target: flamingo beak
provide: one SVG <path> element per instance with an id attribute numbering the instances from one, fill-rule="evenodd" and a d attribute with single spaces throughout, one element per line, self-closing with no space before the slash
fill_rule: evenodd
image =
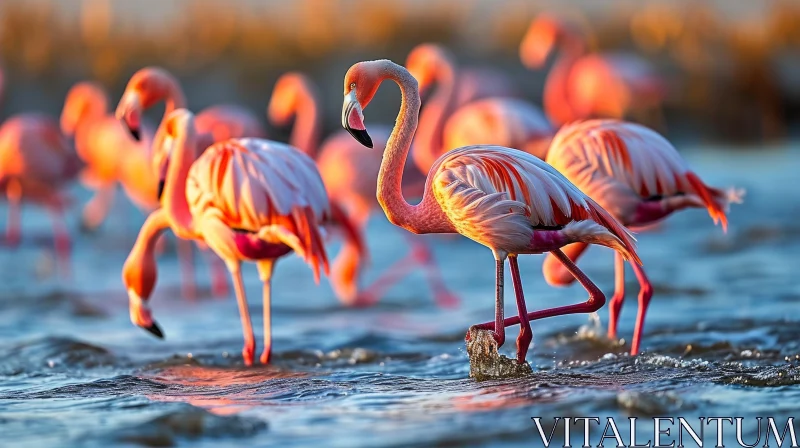
<path id="1" fill-rule="evenodd" d="M 373 143 L 363 123 L 363 113 L 360 105 L 355 96 L 355 89 L 352 89 L 350 93 L 346 95 L 343 103 L 342 122 L 343 127 L 360 143 L 366 147 L 373 148 Z"/>
<path id="2" fill-rule="evenodd" d="M 150 326 L 144 327 L 140 327 L 152 334 L 156 337 L 160 339 L 164 339 L 164 335 L 163 332 L 158 324 L 154 321 L 153 321 Z"/>
<path id="3" fill-rule="evenodd" d="M 141 131 L 138 129 L 129 128 L 131 135 L 135 141 L 140 142 L 141 140 Z"/>
<path id="4" fill-rule="evenodd" d="M 129 131 L 133 139 L 138 142 L 141 141 L 141 135 L 140 126 L 142 105 L 140 96 L 136 93 L 131 92 L 124 95 L 119 104 L 115 114 L 118 120 L 122 120 L 124 124 Z"/>
<path id="5" fill-rule="evenodd" d="M 158 201 L 160 201 L 163 195 L 164 190 L 165 186 L 165 180 L 161 180 L 159 181 L 157 197 Z"/>

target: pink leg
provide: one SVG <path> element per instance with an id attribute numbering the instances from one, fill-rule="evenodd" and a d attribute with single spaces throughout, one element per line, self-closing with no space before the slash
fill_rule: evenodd
<path id="1" fill-rule="evenodd" d="M 21 215 L 20 211 L 21 207 L 21 186 L 16 179 L 12 179 L 7 184 L 6 191 L 8 203 L 8 218 L 6 234 L 6 242 L 9 247 L 15 247 L 19 244 L 21 237 Z"/>
<path id="2" fill-rule="evenodd" d="M 518 314 L 521 320 L 520 331 L 517 341 L 517 362 L 521 364 L 526 362 L 526 355 L 532 339 L 532 330 L 529 321 L 525 318 L 527 315 L 527 311 L 518 264 L 517 255 L 511 255 L 509 260 L 518 309 Z"/>
<path id="3" fill-rule="evenodd" d="M 495 310 L 495 321 L 473 326 L 475 328 L 493 331 L 493 336 L 499 348 L 504 344 L 505 338 L 505 327 L 512 325 L 507 323 L 509 319 L 504 320 L 504 256 L 495 253 L 496 265 L 496 287 Z M 517 323 L 519 323 L 519 317 L 517 317 Z M 469 339 L 469 331 L 466 338 Z"/>
<path id="4" fill-rule="evenodd" d="M 653 292 L 652 286 L 641 266 L 635 263 L 631 263 L 635 274 L 640 284 L 639 305 L 632 344 L 631 355 L 636 355 L 639 351 L 641 338 L 642 336 L 645 317 Z"/>
<path id="5" fill-rule="evenodd" d="M 615 292 L 609 304 L 609 317 L 608 338 L 615 340 L 617 339 L 618 320 L 623 304 L 625 292 L 625 285 L 624 260 L 621 254 L 615 251 Z"/>
<path id="6" fill-rule="evenodd" d="M 260 277 L 263 283 L 263 308 L 264 348 L 260 360 L 262 364 L 268 364 L 271 357 L 271 347 L 272 343 L 271 332 L 271 280 L 274 268 L 274 260 L 271 259 L 259 261 L 257 265 Z"/>
<path id="7" fill-rule="evenodd" d="M 87 231 L 94 231 L 103 223 L 113 203 L 116 187 L 113 183 L 112 185 L 104 185 L 97 190 L 92 198 L 85 206 L 83 210 L 81 222 L 81 229 Z"/>
<path id="8" fill-rule="evenodd" d="M 181 273 L 182 285 L 182 294 L 185 299 L 195 299 L 197 296 L 195 285 L 194 264 L 193 255 L 193 243 L 190 241 L 178 238 L 177 243 L 178 259 Z"/>
<path id="9" fill-rule="evenodd" d="M 48 208 L 51 213 L 53 223 L 54 243 L 56 255 L 60 266 L 60 270 L 64 278 L 69 278 L 71 274 L 70 260 L 71 244 L 69 234 L 64 223 L 65 217 L 63 210 L 60 205 L 50 205 Z"/>
<path id="10" fill-rule="evenodd" d="M 225 298 L 229 295 L 228 282 L 225 272 L 226 270 L 224 262 L 214 253 L 212 251 L 208 251 L 208 258 L 210 265 L 212 284 L 212 296 L 219 298 Z"/>
<path id="11" fill-rule="evenodd" d="M 589 298 L 586 302 L 578 304 L 559 307 L 528 313 L 527 318 L 529 321 L 552 317 L 561 315 L 596 312 L 604 305 L 606 300 L 603 293 L 562 251 L 558 249 L 550 253 L 556 256 L 584 287 L 589 293 Z M 516 316 L 504 320 L 504 326 L 510 326 L 515 325 L 520 323 L 520 318 Z M 497 323 L 488 322 L 474 326 L 481 329 L 491 329 L 493 324 L 496 328 Z"/>
<path id="12" fill-rule="evenodd" d="M 255 340 L 243 283 L 240 270 L 238 263 L 235 269 L 231 269 L 231 274 L 233 279 L 235 292 L 240 313 L 244 339 L 244 345 L 242 353 L 245 365 L 249 366 L 253 364 L 255 349 Z"/>
<path id="13" fill-rule="evenodd" d="M 422 266 L 431 289 L 434 294 L 435 301 L 440 308 L 454 308 L 458 306 L 460 302 L 458 298 L 448 290 L 443 280 L 441 272 L 435 261 L 428 245 L 418 237 L 409 233 L 405 233 L 407 239 L 411 247 L 411 254 L 413 261 Z"/>

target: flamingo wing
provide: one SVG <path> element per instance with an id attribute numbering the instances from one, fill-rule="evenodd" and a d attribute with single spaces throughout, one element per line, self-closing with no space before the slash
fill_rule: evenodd
<path id="1" fill-rule="evenodd" d="M 726 222 L 725 213 L 730 198 L 727 192 L 706 186 L 690 169 L 674 147 L 662 136 L 649 128 L 633 123 L 616 120 L 589 120 L 564 126 L 554 138 L 546 160 L 589 195 L 596 198 L 600 192 L 615 191 L 622 194 L 635 195 L 637 199 L 672 196 L 682 194 L 696 194 L 706 206 L 715 222 L 721 220 L 724 226 Z"/>
<path id="2" fill-rule="evenodd" d="M 327 271 L 327 260 L 318 225 L 331 214 L 328 200 L 323 183 L 312 159 L 290 146 L 262 139 L 232 139 L 211 146 L 195 162 L 190 169 L 187 181 L 187 200 L 193 216 L 200 217 L 207 213 L 216 214 L 229 228 L 257 233 L 263 228 L 275 225 L 283 227 L 298 238 L 308 261 L 317 274 L 320 263 Z"/>
<path id="3" fill-rule="evenodd" d="M 619 223 L 551 166 L 533 156 L 513 149 L 495 146 L 470 146 L 456 149 L 444 155 L 436 164 L 431 187 L 437 201 L 458 232 L 476 241 L 493 248 L 501 248 L 511 253 L 525 253 L 530 250 L 530 242 L 534 231 L 538 229 L 562 229 L 571 224 L 586 221 L 593 221 L 606 229 L 633 253 L 633 238 Z"/>

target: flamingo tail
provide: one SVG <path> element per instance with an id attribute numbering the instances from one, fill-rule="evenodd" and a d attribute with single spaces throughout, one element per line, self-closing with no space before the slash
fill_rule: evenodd
<path id="1" fill-rule="evenodd" d="M 727 232 L 727 214 L 730 203 L 741 203 L 745 194 L 745 190 L 732 188 L 726 190 L 710 187 L 704 183 L 697 175 L 692 172 L 688 172 L 685 177 L 692 187 L 702 200 L 715 224 L 722 223 L 723 231 Z"/>

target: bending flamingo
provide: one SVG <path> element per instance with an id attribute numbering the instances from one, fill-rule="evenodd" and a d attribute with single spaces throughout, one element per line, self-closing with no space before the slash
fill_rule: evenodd
<path id="1" fill-rule="evenodd" d="M 141 117 L 144 111 L 161 101 L 166 102 L 164 118 L 160 126 L 164 126 L 164 119 L 174 110 L 186 107 L 186 99 L 178 80 L 166 70 L 158 67 L 146 67 L 136 72 L 129 81 L 116 110 L 116 117 L 123 121 L 136 140 L 141 139 Z M 253 137 L 265 137 L 265 132 L 257 117 L 247 110 L 234 105 L 219 105 L 207 108 L 199 113 L 195 121 L 197 136 L 198 149 L 202 150 L 217 142 L 224 141 L 230 138 Z M 227 282 L 218 260 L 212 258 L 212 290 L 216 296 L 227 294 Z M 185 278 L 194 278 L 193 267 L 190 263 L 183 263 L 183 270 Z M 183 260 L 191 260 L 190 253 L 181 256 Z M 185 253 L 188 248 L 179 246 Z M 158 177 L 164 173 L 153 173 Z M 159 198 L 162 187 L 159 186 Z M 185 282 L 184 285 L 192 285 Z"/>
<path id="2" fill-rule="evenodd" d="M 581 119 L 601 117 L 621 118 L 632 112 L 657 111 L 665 95 L 665 84 L 648 61 L 636 55 L 623 53 L 611 54 L 594 54 L 588 52 L 586 43 L 580 33 L 556 18 L 542 13 L 531 24 L 521 44 L 519 51 L 522 62 L 528 69 L 539 69 L 544 65 L 549 54 L 557 48 L 562 54 L 546 79 L 543 101 L 548 118 L 557 126 Z"/>
<path id="3" fill-rule="evenodd" d="M 420 99 L 416 81 L 406 69 L 388 60 L 357 63 L 348 70 L 344 80 L 343 126 L 363 145 L 373 146 L 364 124 L 362 109 L 368 105 L 383 80 L 390 79 L 400 86 L 402 98 L 399 114 L 385 151 L 378 179 L 377 197 L 389 221 L 413 233 L 458 233 L 492 249 L 496 262 L 496 293 L 495 320 L 478 327 L 494 330 L 494 337 L 500 346 L 505 341 L 505 327 L 520 323 L 521 329 L 517 342 L 517 361 L 523 364 L 532 336 L 529 320 L 566 314 L 594 312 L 606 302 L 603 294 L 559 249 L 566 244 L 580 242 L 605 245 L 618 251 L 626 258 L 639 262 L 631 235 L 609 214 L 549 165 L 534 157 L 514 149 L 495 146 L 474 146 L 455 149 L 440 157 L 429 172 L 423 197 L 418 206 L 406 203 L 401 190 L 403 167 L 419 117 Z M 524 299 L 517 260 L 518 254 L 534 254 L 552 252 L 589 292 L 589 300 L 583 303 L 528 313 Z M 503 273 L 505 258 L 509 258 L 519 313 L 517 318 L 503 319 Z"/>
<path id="4" fill-rule="evenodd" d="M 277 80 L 270 102 L 268 112 L 270 121 L 279 126 L 284 126 L 296 118 L 289 143 L 317 160 L 317 165 L 332 204 L 342 204 L 353 221 L 359 234 L 363 233 L 370 216 L 379 207 L 375 195 L 378 174 L 385 145 L 390 132 L 389 128 L 380 128 L 374 135 L 378 150 L 370 150 L 357 143 L 343 130 L 333 134 L 320 145 L 319 140 L 321 124 L 319 95 L 316 87 L 308 77 L 299 73 L 287 73 Z M 408 256 L 400 260 L 369 287 L 359 292 L 358 282 L 366 254 L 365 249 L 347 241 L 332 265 L 331 282 L 338 296 L 345 304 L 363 306 L 373 304 L 390 287 L 412 269 L 421 265 L 438 304 L 442 306 L 455 306 L 459 300 L 446 288 L 428 247 L 420 239 L 404 233 L 407 237 L 411 250 Z M 421 175 L 405 186 L 408 193 L 419 195 L 424 181 Z"/>
<path id="5" fill-rule="evenodd" d="M 438 158 L 450 149 L 470 145 L 495 145 L 521 149 L 542 159 L 554 132 L 553 128 L 537 106 L 518 99 L 497 97 L 485 98 L 460 106 L 457 97 L 459 73 L 452 54 L 442 46 L 434 44 L 424 44 L 415 48 L 408 56 L 406 65 L 410 73 L 418 80 L 421 90 L 427 90 L 434 81 L 439 87 L 422 110 L 412 153 L 413 160 L 420 171 L 428 172 Z"/>
<path id="6" fill-rule="evenodd" d="M 123 268 L 123 280 L 129 294 L 131 322 L 162 338 L 163 333 L 152 317 L 148 300 L 156 281 L 154 246 L 155 237 L 168 227 L 180 238 L 204 242 L 224 260 L 233 279 L 244 333 L 243 355 L 245 364 L 252 365 L 256 346 L 240 270 L 242 261 L 256 262 L 263 283 L 264 341 L 261 363 L 269 363 L 271 351 L 271 281 L 274 265 L 277 259 L 294 251 L 310 265 L 318 282 L 320 267 L 327 273 L 328 263 L 319 225 L 331 215 L 323 183 L 312 160 L 292 147 L 263 139 L 232 139 L 213 145 L 201 153 L 197 148 L 197 133 L 193 115 L 184 109 L 177 109 L 166 118 L 154 142 L 154 163 L 164 174 L 163 206 L 149 215 Z"/>
<path id="7" fill-rule="evenodd" d="M 0 189 L 4 191 L 9 203 L 9 212 L 6 237 L 7 244 L 14 246 L 18 243 L 21 235 L 20 214 L 21 203 L 26 201 L 38 204 L 46 208 L 52 216 L 55 249 L 64 275 L 69 275 L 70 238 L 65 226 L 65 207 L 68 202 L 61 189 L 75 179 L 81 168 L 80 160 L 62 135 L 57 122 L 50 117 L 33 113 L 15 115 L 4 122 L 0 128 Z"/>
<path id="8" fill-rule="evenodd" d="M 555 137 L 545 160 L 627 227 L 643 227 L 662 220 L 676 211 L 687 208 L 706 208 L 714 221 L 727 228 L 726 213 L 731 202 L 741 202 L 741 192 L 721 190 L 707 186 L 687 165 L 672 145 L 658 133 L 638 124 L 614 120 L 591 120 L 564 126 Z M 641 266 L 631 263 L 640 286 L 639 304 L 631 350 L 631 355 L 639 352 L 645 316 L 654 289 Z M 615 294 L 610 302 L 608 337 L 617 338 L 617 325 L 624 298 L 624 264 L 621 255 L 615 254 Z M 573 282 L 571 274 L 563 269 L 557 258 L 548 256 L 542 269 L 549 284 L 564 285 Z M 565 248 L 566 253 L 574 262 L 588 246 L 584 243 L 576 243 Z"/>

